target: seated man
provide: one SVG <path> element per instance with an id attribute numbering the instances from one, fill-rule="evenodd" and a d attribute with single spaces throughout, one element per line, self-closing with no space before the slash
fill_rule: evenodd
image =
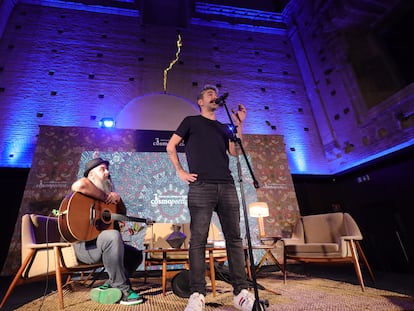
<path id="1" fill-rule="evenodd" d="M 99 287 L 92 289 L 90 295 L 92 300 L 101 303 L 106 304 L 119 303 L 125 305 L 134 305 L 142 303 L 143 299 L 139 294 L 132 290 L 129 277 L 141 263 L 143 258 L 142 251 L 124 243 L 119 228 L 119 224 L 115 223 L 114 229 L 110 229 L 100 232 L 97 238 L 91 241 L 75 243 L 75 250 L 78 260 L 87 264 L 102 262 L 108 274 L 109 278 L 105 284 Z M 79 192 L 83 194 L 97 199 L 109 204 L 116 204 L 117 208 L 117 213 L 126 214 L 126 208 L 119 194 L 113 191 L 113 187 L 108 170 L 109 162 L 99 158 L 95 158 L 86 163 L 84 173 L 84 177 L 74 182 L 71 188 L 73 192 Z"/>

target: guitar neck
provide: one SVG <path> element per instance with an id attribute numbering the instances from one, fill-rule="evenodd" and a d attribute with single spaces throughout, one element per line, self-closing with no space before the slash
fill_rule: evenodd
<path id="1" fill-rule="evenodd" d="M 111 213 L 111 216 L 112 220 L 121 221 L 128 221 L 144 223 L 148 224 L 152 222 L 151 221 L 145 218 L 141 218 L 129 216 L 123 215 L 121 214 Z"/>

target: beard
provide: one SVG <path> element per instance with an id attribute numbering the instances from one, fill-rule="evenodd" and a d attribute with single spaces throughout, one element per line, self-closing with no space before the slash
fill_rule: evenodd
<path id="1" fill-rule="evenodd" d="M 109 193 L 107 192 L 112 192 L 113 190 L 113 184 L 109 176 L 108 178 L 103 181 L 103 184 L 104 192 Z"/>
<path id="2" fill-rule="evenodd" d="M 112 192 L 113 190 L 113 184 L 109 176 L 108 178 L 101 179 L 97 178 L 93 178 L 93 182 L 97 188 L 98 188 L 106 193 Z"/>

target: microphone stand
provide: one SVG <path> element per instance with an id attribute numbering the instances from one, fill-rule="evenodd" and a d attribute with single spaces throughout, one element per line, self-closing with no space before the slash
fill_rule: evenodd
<path id="1" fill-rule="evenodd" d="M 258 289 L 255 266 L 254 261 L 250 231 L 248 217 L 246 202 L 243 183 L 241 165 L 239 155 L 237 155 L 237 168 L 240 187 L 244 218 L 245 222 L 246 234 L 247 241 L 251 275 L 252 277 L 255 301 L 252 311 L 258 311 L 265 310 L 269 305 L 268 300 L 260 300 L 259 296 Z M 227 106 L 225 102 L 225 98 L 222 98 L 220 104 L 220 105 L 224 106 L 232 128 L 232 136 L 231 140 L 236 144 L 236 152 L 239 146 L 247 165 L 253 181 L 253 184 L 256 189 L 259 188 L 259 184 L 254 175 L 254 173 L 249 162 L 241 140 L 237 135 L 237 129 L 233 122 Z"/>

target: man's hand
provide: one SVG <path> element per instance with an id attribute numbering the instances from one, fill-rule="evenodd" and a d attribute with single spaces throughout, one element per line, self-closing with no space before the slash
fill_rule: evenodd
<path id="1" fill-rule="evenodd" d="M 246 109 L 243 104 L 239 104 L 238 107 L 238 111 L 234 111 L 236 110 L 232 109 L 232 114 L 235 125 L 239 126 L 242 124 L 246 117 Z"/>
<path id="2" fill-rule="evenodd" d="M 110 204 L 118 204 L 120 201 L 120 195 L 118 193 L 114 192 L 109 192 L 108 194 L 107 192 L 107 196 L 105 202 L 105 203 Z"/>
<path id="3" fill-rule="evenodd" d="M 188 184 L 197 180 L 197 176 L 199 175 L 195 174 L 189 173 L 183 170 L 179 170 L 177 173 L 180 179 L 186 183 L 187 184 Z"/>

